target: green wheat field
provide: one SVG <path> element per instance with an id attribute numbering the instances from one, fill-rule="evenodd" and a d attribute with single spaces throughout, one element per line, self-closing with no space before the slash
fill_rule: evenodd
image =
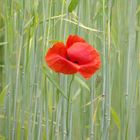
<path id="1" fill-rule="evenodd" d="M 0 0 L 0 140 L 140 140 L 140 0 Z M 54 72 L 47 65 L 45 61 L 45 55 L 49 48 L 56 42 L 61 41 L 66 42 L 67 37 L 71 34 L 76 34 L 82 37 L 99 51 L 101 58 L 101 67 L 89 80 L 85 80 L 80 74 L 70 75 L 66 75 Z M 67 107 L 69 102 L 67 97 L 69 93 L 71 97 L 70 102 L 70 109 L 69 114 Z"/>

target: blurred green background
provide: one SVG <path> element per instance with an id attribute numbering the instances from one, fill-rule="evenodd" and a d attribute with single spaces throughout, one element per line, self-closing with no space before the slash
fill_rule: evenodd
<path id="1" fill-rule="evenodd" d="M 140 140 L 140 73 L 139 75 L 140 67 L 140 0 L 0 0 L 0 140 L 90 140 Z M 45 62 L 44 57 L 47 51 L 55 42 L 60 41 L 66 42 L 67 37 L 71 34 L 77 34 L 84 38 L 100 52 L 102 63 L 101 69 L 89 80 L 85 80 L 78 74 L 76 74 L 70 91 L 71 95 L 71 109 L 68 121 L 70 125 L 69 129 L 70 135 L 67 135 L 67 108 L 68 102 L 63 95 L 67 96 L 72 76 L 55 73 L 49 69 Z"/>

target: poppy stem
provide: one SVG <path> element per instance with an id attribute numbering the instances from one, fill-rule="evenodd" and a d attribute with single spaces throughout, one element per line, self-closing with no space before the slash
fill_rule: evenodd
<path id="1" fill-rule="evenodd" d="M 71 139 L 71 135 L 72 123 L 72 116 L 71 103 L 72 105 L 71 98 L 71 91 L 72 83 L 74 79 L 74 75 L 73 75 L 68 88 L 68 92 L 67 97 L 68 95 L 67 99 L 68 97 L 67 104 L 67 118 L 66 122 L 67 132 L 67 139 L 70 140 Z"/>

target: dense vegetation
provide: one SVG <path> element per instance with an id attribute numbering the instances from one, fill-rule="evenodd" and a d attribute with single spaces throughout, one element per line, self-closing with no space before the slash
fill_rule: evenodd
<path id="1" fill-rule="evenodd" d="M 0 0 L 0 91 L 0 140 L 63 140 L 67 139 L 76 140 L 140 140 L 140 73 L 140 0 L 49 0 Z M 47 51 L 55 42 L 60 41 L 65 42 L 67 37 L 71 34 L 78 34 L 84 38 L 100 52 L 102 63 L 101 69 L 90 79 L 86 80 L 77 73 L 75 76 L 69 75 L 58 74 L 49 69 L 45 62 L 44 58 Z M 70 91 L 71 99 L 70 105 L 71 109 L 67 120 L 67 95 Z M 67 123 L 69 123 L 69 127 L 67 129 Z M 69 135 L 66 134 L 69 130 Z"/>

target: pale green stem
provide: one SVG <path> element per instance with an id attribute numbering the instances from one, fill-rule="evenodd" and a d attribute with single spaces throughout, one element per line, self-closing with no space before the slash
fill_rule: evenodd
<path id="1" fill-rule="evenodd" d="M 71 90 L 72 83 L 74 79 L 74 75 L 73 75 L 68 88 L 68 95 L 67 93 L 68 98 L 67 105 L 67 117 L 66 121 L 67 127 L 67 139 L 70 140 L 71 140 L 71 136 L 72 126 L 71 127 L 72 119 L 72 108 L 71 110 L 72 106 L 71 103 L 72 105 L 71 98 L 71 93 L 72 95 Z"/>

